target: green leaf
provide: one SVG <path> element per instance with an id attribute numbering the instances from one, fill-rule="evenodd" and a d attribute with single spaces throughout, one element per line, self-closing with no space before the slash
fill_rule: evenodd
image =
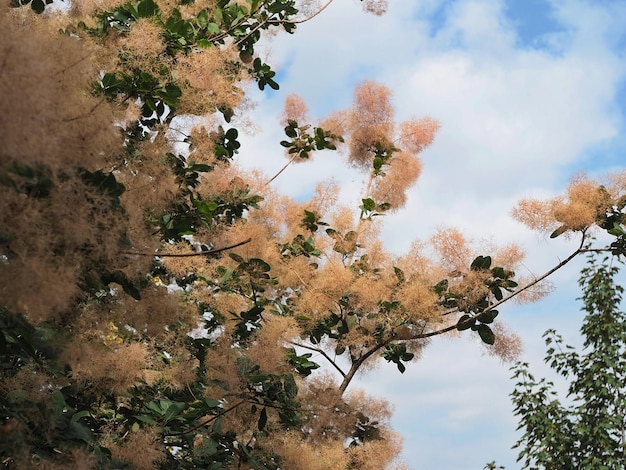
<path id="1" fill-rule="evenodd" d="M 562 226 L 558 228 L 554 231 L 551 233 L 550 238 L 555 238 L 561 235 L 567 231 L 568 230 L 567 226 L 563 225 Z"/>
<path id="2" fill-rule="evenodd" d="M 139 415 L 135 416 L 135 418 L 149 425 L 153 426 L 157 426 L 158 424 L 156 420 L 148 415 L 142 414 L 143 415 Z"/>
<path id="3" fill-rule="evenodd" d="M 608 233 L 614 236 L 620 237 L 621 236 L 626 236 L 626 232 L 624 230 L 622 225 L 617 222 L 615 222 L 615 223 L 611 229 L 607 230 Z"/>
<path id="4" fill-rule="evenodd" d="M 65 433 L 65 438 L 69 439 L 78 440 L 82 441 L 88 444 L 94 441 L 94 436 L 90 429 L 82 424 L 71 420 Z"/>
<path id="5" fill-rule="evenodd" d="M 260 414 L 258 422 L 258 429 L 259 431 L 263 431 L 267 423 L 267 410 L 265 406 L 261 411 Z"/>
<path id="6" fill-rule="evenodd" d="M 31 3 L 31 7 L 33 11 L 34 11 L 38 14 L 42 14 L 45 9 L 45 3 L 41 0 L 33 0 Z"/>
<path id="7" fill-rule="evenodd" d="M 497 310 L 490 310 L 479 315 L 478 320 L 482 323 L 492 323 L 499 313 Z"/>
<path id="8" fill-rule="evenodd" d="M 239 264 L 241 264 L 245 262 L 244 258 L 239 255 L 235 253 L 229 253 L 229 257 Z"/>
<path id="9" fill-rule="evenodd" d="M 492 345 L 495 343 L 495 336 L 493 332 L 490 327 L 484 324 L 481 324 L 477 326 L 477 331 L 482 341 L 487 344 Z"/>
<path id="10" fill-rule="evenodd" d="M 494 295 L 497 301 L 499 301 L 503 299 L 503 294 L 501 288 L 498 286 L 492 286 L 491 291 Z"/>
<path id="11" fill-rule="evenodd" d="M 294 376 L 290 374 L 284 375 L 284 388 L 288 399 L 294 399 L 298 393 L 298 388 Z"/>
<path id="12" fill-rule="evenodd" d="M 259 258 L 250 258 L 248 262 L 249 265 L 255 269 L 257 269 L 263 272 L 269 272 L 271 269 L 271 265 Z"/>
<path id="13" fill-rule="evenodd" d="M 105 173 L 101 170 L 94 172 L 90 172 L 86 170 L 80 170 L 80 175 L 83 182 L 96 188 L 99 193 L 107 195 L 117 199 L 125 192 L 125 186 L 121 183 L 117 182 L 113 172 Z"/>
<path id="14" fill-rule="evenodd" d="M 374 200 L 370 198 L 365 198 L 367 199 L 362 199 L 362 203 L 363 203 L 361 207 L 365 212 L 369 212 L 373 211 L 376 207 L 376 204 Z"/>
<path id="15" fill-rule="evenodd" d="M 502 267 L 496 267 L 492 269 L 492 276 L 496 278 L 502 278 L 502 279 L 506 277 L 504 268 Z"/>
<path id="16" fill-rule="evenodd" d="M 203 164 L 193 163 L 188 167 L 186 171 L 189 172 L 209 172 L 213 170 L 212 166 L 207 164 Z"/>
<path id="17" fill-rule="evenodd" d="M 235 128 L 230 128 L 226 131 L 225 136 L 225 137 L 227 140 L 234 141 L 238 138 L 238 130 Z"/>
<path id="18" fill-rule="evenodd" d="M 207 397 L 204 401 L 206 405 L 210 408 L 216 408 L 221 406 L 221 404 L 219 400 L 214 399 Z"/>
<path id="19" fill-rule="evenodd" d="M 286 135 L 291 138 L 296 138 L 297 136 L 297 122 L 295 121 L 290 120 L 287 125 L 284 129 Z"/>
<path id="20" fill-rule="evenodd" d="M 196 22 L 199 27 L 202 28 L 206 27 L 208 25 L 209 21 L 208 13 L 206 9 L 203 9 L 198 13 Z"/>
<path id="21" fill-rule="evenodd" d="M 434 286 L 433 285 L 433 289 L 437 294 L 442 295 L 446 290 L 447 292 L 449 283 L 447 279 L 444 279 Z"/>
<path id="22" fill-rule="evenodd" d="M 162 407 L 164 411 L 163 418 L 166 422 L 171 420 L 180 414 L 186 407 L 186 403 L 182 402 L 178 402 L 167 400 L 161 400 L 160 402 Z"/>
<path id="23" fill-rule="evenodd" d="M 159 416 L 163 414 L 163 410 L 161 406 L 158 402 L 154 401 L 150 401 L 146 406 L 148 409 L 154 412 L 159 415 Z"/>
<path id="24" fill-rule="evenodd" d="M 221 284 L 224 284 L 231 280 L 233 277 L 234 272 L 232 268 L 228 267 L 224 268 L 220 281 Z"/>
<path id="25" fill-rule="evenodd" d="M 406 280 L 406 278 L 404 272 L 399 268 L 395 266 L 393 267 L 394 271 L 394 272 L 400 284 L 404 283 Z"/>
<path id="26" fill-rule="evenodd" d="M 74 414 L 71 419 L 70 422 L 76 422 L 80 419 L 84 417 L 88 417 L 90 416 L 90 412 L 86 410 L 84 410 Z"/>
<path id="27" fill-rule="evenodd" d="M 457 330 L 460 331 L 466 330 L 474 326 L 476 319 L 471 316 L 467 314 L 464 314 L 458 321 L 456 325 Z"/>
<path id="28" fill-rule="evenodd" d="M 153 16 L 159 11 L 157 4 L 152 0 L 140 0 L 137 4 L 136 8 L 137 12 L 138 18 L 145 18 Z"/>
<path id="29" fill-rule="evenodd" d="M 477 271 L 486 270 L 490 268 L 492 260 L 490 256 L 479 256 L 475 258 L 471 264 L 470 268 L 473 270 Z"/>
<path id="30" fill-rule="evenodd" d="M 54 414 L 59 415 L 63 413 L 67 408 L 67 404 L 63 395 L 61 391 L 57 390 L 52 393 L 51 399 L 52 409 Z"/>
<path id="31" fill-rule="evenodd" d="M 378 156 L 376 156 L 373 161 L 373 165 L 374 169 L 378 171 L 379 170 L 381 169 L 384 162 L 382 158 Z"/>
<path id="32" fill-rule="evenodd" d="M 210 201 L 194 200 L 193 203 L 200 213 L 205 216 L 209 218 L 213 218 L 213 213 L 218 209 L 219 205 L 216 201 Z"/>
<path id="33" fill-rule="evenodd" d="M 411 361 L 414 357 L 414 353 L 406 352 L 400 356 L 401 361 L 407 362 Z"/>

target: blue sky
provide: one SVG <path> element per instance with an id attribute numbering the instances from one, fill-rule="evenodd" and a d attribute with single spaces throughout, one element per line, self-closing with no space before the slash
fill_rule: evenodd
<path id="1" fill-rule="evenodd" d="M 527 250 L 527 272 L 540 275 L 574 249 L 575 241 L 557 240 L 529 231 L 511 218 L 511 210 L 517 200 L 530 196 L 550 196 L 562 192 L 570 177 L 584 170 L 594 175 L 624 166 L 626 86 L 626 3 L 622 1 L 536 0 L 390 0 L 388 14 L 377 18 L 363 13 L 357 0 L 336 0 L 321 15 L 299 27 L 294 36 L 279 35 L 265 46 L 267 61 L 279 69 L 280 92 L 251 94 L 257 105 L 252 114 L 255 133 L 244 137 L 240 163 L 272 174 L 284 165 L 279 118 L 285 96 L 297 92 L 309 105 L 313 118 L 350 105 L 355 84 L 365 79 L 377 80 L 393 90 L 398 118 L 431 116 L 443 124 L 435 142 L 423 155 L 424 170 L 403 211 L 388 218 L 382 233 L 387 245 L 400 254 L 416 238 L 426 239 L 438 227 L 451 224 L 472 238 L 519 243 Z M 481 469 L 491 460 L 516 470 L 516 451 L 509 449 L 517 438 L 509 397 L 513 387 L 508 366 L 485 354 L 481 346 L 470 337 L 435 339 L 418 362 L 410 364 L 404 376 L 384 365 L 360 378 L 357 385 L 395 404 L 394 428 L 404 436 L 404 459 L 413 470 Z M 556 293 L 533 305 L 510 305 L 500 311 L 507 325 L 524 337 L 525 350 L 522 359 L 531 363 L 538 375 L 544 374 L 542 332 L 555 327 L 574 344 L 582 316 L 574 299 L 578 296 L 576 281 L 582 261 L 555 275 Z M 276 188 L 298 199 L 308 195 L 317 182 L 334 176 L 341 186 L 348 203 L 361 188 L 363 178 L 345 166 L 341 159 L 320 155 L 308 163 L 293 167 L 275 181 Z"/>

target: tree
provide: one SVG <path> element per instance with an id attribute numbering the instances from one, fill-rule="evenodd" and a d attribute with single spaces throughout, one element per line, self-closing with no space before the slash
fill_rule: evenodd
<path id="1" fill-rule="evenodd" d="M 626 349 L 626 315 L 620 309 L 624 289 L 616 280 L 621 259 L 606 257 L 599 261 L 597 254 L 590 254 L 587 267 L 582 270 L 579 283 L 584 292 L 581 298 L 586 315 L 580 331 L 584 341 L 584 352 L 578 353 L 572 346 L 564 346 L 562 338 L 552 329 L 543 334 L 548 347 L 545 361 L 554 370 L 569 381 L 565 404 L 559 399 L 553 383 L 543 379 L 537 380 L 530 373 L 528 363 L 519 363 L 513 368 L 517 384 L 512 396 L 515 412 L 520 419 L 519 429 L 524 429 L 524 434 L 514 446 L 521 449 L 518 459 L 524 462 L 524 468 L 568 469 L 583 468 L 598 468 L 615 469 L 624 468 L 626 460 L 624 403 L 626 403 L 626 361 L 623 356 Z"/>
<path id="2" fill-rule="evenodd" d="M 623 230 L 626 186 L 623 175 L 605 186 L 590 180 L 575 180 L 566 199 L 545 203 L 525 202 L 516 211 L 521 219 L 560 234 L 576 234 L 583 241 L 573 254 L 544 275 L 520 283 L 513 272 L 522 255 L 515 247 L 494 248 L 492 256 L 477 251 L 457 230 L 443 230 L 433 237 L 432 249 L 418 243 L 404 256 L 391 255 L 376 235 L 384 214 L 402 208 L 407 188 L 420 176 L 419 153 L 432 143 L 439 123 L 427 118 L 395 123 L 390 89 L 368 81 L 357 88 L 353 105 L 313 126 L 302 104 L 293 96 L 286 106 L 284 147 L 289 164 L 308 161 L 319 151 L 338 151 L 368 180 L 355 209 L 338 204 L 332 183 L 320 185 L 310 201 L 296 203 L 271 190 L 272 177 L 243 172 L 230 163 L 242 149 L 238 140 L 252 83 L 260 89 L 279 89 L 274 70 L 258 56 L 256 48 L 263 32 L 282 29 L 290 33 L 305 19 L 294 0 L 179 2 L 137 0 L 97 4 L 75 1 L 66 12 L 34 14 L 46 10 L 46 1 L 30 0 L 3 9 L 0 19 L 4 39 L 0 47 L 0 189 L 0 365 L 0 450 L 3 462 L 16 466 L 136 468 L 384 468 L 392 464 L 401 443 L 387 422 L 391 411 L 385 403 L 348 388 L 356 374 L 381 357 L 403 371 L 433 336 L 469 330 L 502 357 L 512 357 L 519 343 L 495 321 L 500 305 L 538 287 L 541 281 L 582 252 L 590 226 L 597 225 L 615 237 L 609 251 L 624 252 L 626 237 Z M 328 374 L 315 374 L 313 352 L 328 362 Z M 366 1 L 366 8 L 380 13 L 383 2 Z"/>

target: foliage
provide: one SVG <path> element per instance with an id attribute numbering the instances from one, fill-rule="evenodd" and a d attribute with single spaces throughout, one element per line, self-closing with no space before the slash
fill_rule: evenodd
<path id="1" fill-rule="evenodd" d="M 587 267 L 583 269 L 579 283 L 583 290 L 582 300 L 586 314 L 580 331 L 584 340 L 584 351 L 580 353 L 570 346 L 564 346 L 562 338 L 553 330 L 548 330 L 544 336 L 548 347 L 545 361 L 554 370 L 569 381 L 566 401 L 559 400 L 554 384 L 543 379 L 537 380 L 528 370 L 528 364 L 521 363 L 514 367 L 514 378 L 518 381 L 512 397 L 516 415 L 520 418 L 519 428 L 525 432 L 515 446 L 521 449 L 518 459 L 524 462 L 524 468 L 600 468 L 613 469 L 624 468 L 625 456 L 623 433 L 625 422 L 623 406 L 625 399 L 626 362 L 624 355 L 626 344 L 626 316 L 620 309 L 624 288 L 616 282 L 619 270 L 617 257 L 598 260 L 596 255 L 591 255 Z"/>
<path id="2" fill-rule="evenodd" d="M 243 172 L 231 163 L 243 149 L 239 141 L 250 83 L 260 90 L 279 89 L 275 73 L 257 51 L 263 34 L 280 29 L 292 34 L 303 18 L 294 0 L 184 1 L 73 2 L 69 12 L 39 15 L 48 3 L 24 0 L 3 9 L 0 18 L 4 41 L 0 45 L 0 129 L 0 327 L 0 456 L 3 463 L 21 468 L 330 468 L 386 468 L 399 452 L 399 441 L 390 428 L 387 405 L 348 389 L 356 373 L 381 358 L 403 371 L 433 336 L 468 330 L 491 351 L 506 352 L 508 344 L 494 333 L 499 306 L 535 286 L 551 272 L 521 285 L 513 273 L 521 258 L 516 250 L 477 251 L 454 229 L 436 235 L 431 251 L 416 246 L 403 256 L 390 255 L 377 236 L 384 215 L 401 208 L 421 169 L 420 153 L 432 143 L 439 124 L 429 118 L 396 123 L 389 88 L 369 81 L 357 86 L 353 105 L 316 125 L 287 116 L 283 146 L 289 162 L 312 161 L 317 152 L 337 152 L 366 177 L 357 208 L 338 205 L 332 184 L 321 185 L 309 201 L 295 203 L 268 188 L 274 178 Z M 566 202 L 545 217 L 584 239 L 594 223 L 615 238 L 607 250 L 621 252 L 626 238 L 623 228 L 624 184 L 616 182 L 583 201 L 584 221 L 567 219 Z M 569 191 L 577 208 L 589 188 Z M 551 273 L 585 250 L 581 246 Z M 365 9 L 381 12 L 374 1 L 366 1 Z"/>

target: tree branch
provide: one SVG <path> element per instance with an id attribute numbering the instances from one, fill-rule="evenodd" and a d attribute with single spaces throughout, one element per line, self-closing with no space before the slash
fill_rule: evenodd
<path id="1" fill-rule="evenodd" d="M 390 339 L 378 344 L 359 358 L 356 362 L 354 362 L 350 368 L 349 372 L 344 377 L 344 379 L 340 386 L 338 390 L 341 396 L 344 393 L 354 376 L 358 370 L 366 360 L 379 350 L 387 345 L 392 342 Z"/>
<path id="2" fill-rule="evenodd" d="M 298 153 L 295 153 L 289 161 L 270 179 L 262 186 L 267 186 L 271 183 L 298 157 Z"/>

